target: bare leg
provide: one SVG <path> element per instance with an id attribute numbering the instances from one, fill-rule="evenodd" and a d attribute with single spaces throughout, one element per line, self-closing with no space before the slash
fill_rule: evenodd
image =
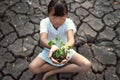
<path id="1" fill-rule="evenodd" d="M 54 69 L 59 68 L 48 64 L 43 60 L 37 57 L 30 63 L 29 67 L 30 71 L 36 74 L 49 71 Z"/>
<path id="2" fill-rule="evenodd" d="M 68 72 L 66 73 L 71 72 L 83 72 L 87 71 L 91 68 L 91 64 L 86 58 L 81 55 L 80 55 L 77 53 L 75 53 L 75 54 L 71 60 L 71 62 L 74 64 L 70 64 L 63 67 L 54 69 L 48 72 L 44 75 L 43 80 L 47 80 L 48 76 L 58 73 L 63 73 Z"/>

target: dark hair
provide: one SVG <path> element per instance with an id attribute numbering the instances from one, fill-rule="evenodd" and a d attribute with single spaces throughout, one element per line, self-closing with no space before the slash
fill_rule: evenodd
<path id="1" fill-rule="evenodd" d="M 51 0 L 51 1 L 48 6 L 48 15 L 54 8 L 55 12 L 53 16 L 64 16 L 66 12 L 67 14 L 68 12 L 68 8 L 66 2 L 67 1 L 61 0 Z"/>

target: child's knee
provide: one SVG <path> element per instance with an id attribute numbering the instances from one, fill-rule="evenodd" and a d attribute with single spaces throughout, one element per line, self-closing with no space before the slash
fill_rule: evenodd
<path id="1" fill-rule="evenodd" d="M 33 64 L 29 64 L 29 69 L 32 73 L 36 72 L 34 70 L 35 68 Z"/>
<path id="2" fill-rule="evenodd" d="M 84 67 L 83 65 L 85 71 L 89 71 L 91 69 L 92 63 L 89 61 L 88 61 L 84 63 Z"/>
<path id="3" fill-rule="evenodd" d="M 38 74 L 38 71 L 36 65 L 32 64 L 29 64 L 29 69 L 32 73 L 37 74 Z"/>

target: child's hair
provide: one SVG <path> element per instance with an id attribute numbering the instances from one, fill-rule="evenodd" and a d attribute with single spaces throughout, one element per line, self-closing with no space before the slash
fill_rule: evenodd
<path id="1" fill-rule="evenodd" d="M 55 10 L 55 12 L 53 16 L 64 16 L 66 12 L 67 15 L 68 11 L 68 8 L 66 2 L 67 1 L 61 0 L 51 0 L 51 1 L 48 6 L 48 14 L 53 10 Z"/>

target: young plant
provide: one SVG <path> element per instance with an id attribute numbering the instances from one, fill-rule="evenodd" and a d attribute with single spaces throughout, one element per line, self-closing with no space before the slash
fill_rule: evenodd
<path id="1" fill-rule="evenodd" d="M 65 43 L 58 37 L 54 37 L 56 38 L 48 42 L 48 44 L 49 46 L 56 45 L 60 48 L 59 49 L 55 51 L 52 55 L 53 58 L 59 62 L 60 62 L 65 59 L 66 59 L 67 54 L 71 53 L 70 52 L 69 50 L 72 49 L 72 46 L 69 46 L 65 47 Z"/>

